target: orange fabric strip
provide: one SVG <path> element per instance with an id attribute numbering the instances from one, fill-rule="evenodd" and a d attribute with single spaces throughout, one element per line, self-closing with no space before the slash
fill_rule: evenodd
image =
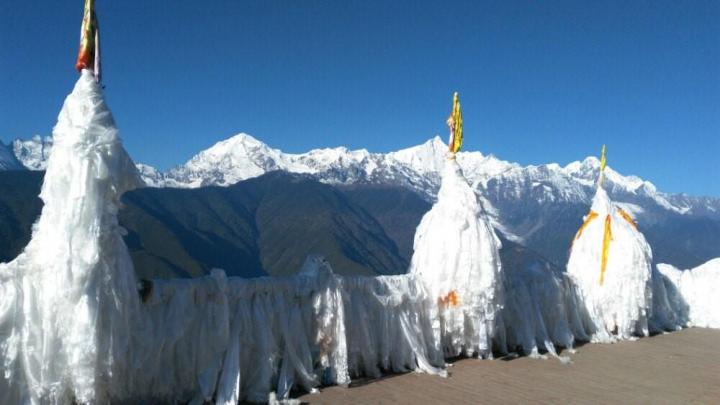
<path id="1" fill-rule="evenodd" d="M 450 307 L 454 307 L 459 305 L 459 299 L 458 295 L 455 290 L 453 290 L 448 293 L 445 297 L 441 298 L 441 301 L 445 306 Z"/>
<path id="2" fill-rule="evenodd" d="M 636 229 L 637 229 L 637 222 L 626 212 L 620 208 L 618 208 L 618 210 L 621 216 L 630 224 Z"/>
<path id="3" fill-rule="evenodd" d="M 577 232 L 575 237 L 573 241 L 578 240 L 582 234 L 582 233 L 589 223 L 599 215 L 595 211 L 590 211 L 586 219 Z"/>

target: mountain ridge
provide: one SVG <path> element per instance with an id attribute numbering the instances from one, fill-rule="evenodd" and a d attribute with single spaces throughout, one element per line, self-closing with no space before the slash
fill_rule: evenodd
<path id="1" fill-rule="evenodd" d="M 386 153 L 374 153 L 364 149 L 350 150 L 344 146 L 314 149 L 303 153 L 285 153 L 279 149 L 273 148 L 247 133 L 240 133 L 220 141 L 199 152 L 186 162 L 164 172 L 144 163 L 136 163 L 148 185 L 158 187 L 194 188 L 209 185 L 225 186 L 275 170 L 319 175 L 322 182 L 350 182 L 358 180 L 357 176 L 339 174 L 338 171 L 356 171 L 360 167 L 366 178 L 371 179 L 389 165 L 402 166 L 422 175 L 431 176 L 439 172 L 445 155 L 446 145 L 438 135 L 421 144 Z M 599 160 L 593 156 L 561 166 L 556 163 L 525 166 L 496 158 L 493 154 L 485 155 L 477 151 L 462 151 L 457 155 L 461 166 L 474 166 L 478 168 L 469 170 L 465 167 L 465 173 L 471 183 L 481 183 L 484 187 L 489 179 L 513 172 L 552 171 L 561 173 L 586 186 L 594 185 L 599 167 Z M 689 205 L 699 201 L 712 204 L 720 204 L 720 197 L 704 196 L 692 196 L 682 193 L 661 193 L 651 182 L 632 175 L 624 176 L 608 166 L 606 170 L 606 178 L 612 185 L 631 193 L 639 191 L 657 195 L 659 204 L 677 212 L 688 211 Z M 52 138 L 35 135 L 29 140 L 16 139 L 12 143 L 14 155 L 29 170 L 43 170 L 52 145 Z"/>
<path id="2" fill-rule="evenodd" d="M 119 222 L 127 231 L 125 238 L 139 277 L 152 278 L 193 277 L 206 274 L 214 267 L 225 268 L 228 274 L 249 277 L 267 274 L 290 274 L 298 269 L 306 254 L 323 253 L 339 271 L 349 274 L 394 274 L 405 271 L 412 255 L 415 230 L 422 217 L 432 206 L 419 192 L 401 186 L 363 183 L 329 185 L 319 182 L 314 175 L 274 171 L 226 187 L 210 186 L 191 189 L 145 187 L 125 194 Z M 526 199 L 504 208 L 502 219 L 508 227 L 524 232 L 522 244 L 501 234 L 503 265 L 510 272 L 517 270 L 514 266 L 541 265 L 562 271 L 571 240 L 588 208 L 582 203 L 546 203 Z M 669 263 L 681 268 L 690 268 L 720 255 L 720 221 L 692 218 L 674 212 L 655 225 L 639 223 L 653 249 L 656 263 Z M 38 197 L 44 171 L 0 171 L 0 261 L 10 261 L 29 240 L 32 225 L 43 204 Z"/>
<path id="3" fill-rule="evenodd" d="M 166 172 L 138 162 L 137 167 L 148 185 L 154 187 L 176 188 L 225 187 L 275 171 L 282 171 L 310 176 L 324 183 L 339 186 L 364 185 L 399 186 L 417 193 L 430 203 L 434 201 L 440 182 L 440 170 L 446 158 L 446 144 L 437 136 L 421 144 L 389 153 L 373 153 L 363 149 L 353 151 L 343 147 L 316 149 L 303 153 L 290 154 L 271 147 L 250 135 L 242 133 L 219 142 L 194 156 L 185 163 Z M 562 166 L 556 163 L 524 166 L 475 151 L 462 151 L 457 156 L 457 160 L 478 196 L 494 227 L 507 239 L 539 252 L 557 266 L 563 266 L 567 258 L 566 234 L 577 230 L 595 192 L 601 162 L 593 156 Z M 713 244 L 720 241 L 720 232 L 715 232 L 715 224 L 720 222 L 720 198 L 661 193 L 652 183 L 635 176 L 624 176 L 608 166 L 605 172 L 604 186 L 613 200 L 634 217 L 642 227 L 656 229 L 656 242 L 661 246 L 689 245 L 688 249 L 697 249 L 702 257 L 714 251 Z M 25 150 L 47 152 L 52 140 L 36 137 L 22 144 Z M 673 264 L 682 267 L 693 267 L 697 254 L 682 254 L 668 257 L 678 259 Z M 27 154 L 21 157 L 29 160 L 28 167 L 36 167 L 41 159 Z M 699 229 L 710 232 L 705 241 L 699 239 Z M 27 143 L 36 143 L 34 148 Z"/>
<path id="4" fill-rule="evenodd" d="M 295 274 L 308 254 L 321 254 L 332 262 L 338 273 L 372 275 L 405 273 L 411 252 L 406 244 L 401 251 L 386 231 L 387 224 L 383 225 L 367 210 L 338 188 L 319 182 L 312 176 L 276 171 L 226 187 L 212 186 L 193 189 L 163 188 L 142 188 L 126 192 L 122 197 L 123 206 L 119 213 L 119 223 L 125 230 L 125 240 L 139 278 L 188 278 L 209 274 L 213 268 L 223 268 L 229 276 L 251 277 Z M 43 206 L 38 196 L 45 172 L 24 170 L 18 172 L 0 171 L 0 262 L 7 262 L 15 258 L 29 241 L 33 225 Z M 427 207 L 416 203 L 409 218 L 409 226 L 402 227 L 403 239 L 411 234 Z"/>

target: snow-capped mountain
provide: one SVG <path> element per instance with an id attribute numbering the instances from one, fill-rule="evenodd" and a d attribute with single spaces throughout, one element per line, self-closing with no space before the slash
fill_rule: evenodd
<path id="1" fill-rule="evenodd" d="M 208 185 L 226 186 L 242 180 L 259 176 L 269 171 L 280 170 L 296 173 L 312 174 L 329 183 L 353 183 L 359 181 L 374 181 L 399 177 L 403 179 L 423 181 L 427 174 L 422 165 L 415 167 L 393 158 L 393 154 L 373 154 L 364 149 L 352 151 L 342 147 L 312 150 L 302 154 L 288 154 L 267 145 L 247 134 L 240 134 L 216 144 L 210 148 L 201 152 L 186 163 L 165 173 L 165 186 L 193 188 Z"/>
<path id="2" fill-rule="evenodd" d="M 30 170 L 45 170 L 47 165 L 47 160 L 50 154 L 53 142 L 52 137 L 46 137 L 44 138 L 38 135 L 34 135 L 31 139 L 27 140 L 15 139 L 12 144 L 13 153 L 22 164 L 26 168 Z"/>
<path id="3" fill-rule="evenodd" d="M 31 170 L 46 170 L 48 159 L 52 150 L 53 145 L 53 141 L 52 137 L 43 137 L 36 135 L 27 140 L 17 139 L 12 142 L 12 150 L 13 158 L 20 164 L 20 168 L 25 168 Z M 153 167 L 137 162 L 136 166 L 146 184 L 151 187 L 161 187 L 166 186 L 165 175 Z"/>
<path id="4" fill-rule="evenodd" d="M 141 163 L 136 166 L 149 187 L 194 188 L 211 185 L 226 186 L 276 170 L 310 174 L 327 183 L 337 184 L 372 183 L 401 185 L 413 189 L 432 201 L 439 186 L 439 173 L 442 168 L 447 148 L 444 142 L 437 136 L 420 145 L 388 153 L 371 153 L 364 149 L 351 151 L 344 147 L 316 149 L 300 154 L 289 154 L 273 148 L 248 134 L 242 133 L 218 143 L 199 153 L 184 164 L 165 172 Z M 480 193 L 492 202 L 530 199 L 542 203 L 562 202 L 588 204 L 594 192 L 600 165 L 598 158 L 591 157 L 562 166 L 554 163 L 535 166 L 524 166 L 475 151 L 459 152 L 457 158 L 467 178 Z M 720 199 L 660 193 L 653 184 L 635 176 L 625 176 L 607 166 L 604 186 L 613 199 L 625 204 L 629 212 L 642 216 L 658 210 L 680 214 L 703 215 L 720 219 Z M 52 138 L 36 136 L 28 140 L 14 140 L 13 145 L 15 156 L 29 170 L 44 170 L 52 145 Z"/>
<path id="5" fill-rule="evenodd" d="M 288 154 L 272 148 L 248 134 L 240 134 L 216 144 L 192 158 L 188 162 L 164 174 L 150 169 L 146 174 L 150 179 L 150 184 L 191 188 L 206 185 L 228 185 L 275 170 L 312 174 L 325 182 L 347 184 L 356 182 L 397 183 L 408 186 L 432 198 L 440 184 L 438 174 L 445 158 L 446 146 L 438 136 L 420 145 L 389 153 L 371 153 L 364 149 L 352 151 L 342 147 L 312 150 L 301 154 Z M 588 203 L 594 191 L 600 164 L 597 158 L 591 157 L 562 166 L 555 163 L 536 166 L 523 166 L 477 152 L 460 152 L 457 157 L 468 179 L 478 190 L 483 190 L 487 196 L 498 195 L 513 199 L 532 198 L 544 200 Z M 611 195 L 632 201 L 651 201 L 660 208 L 681 214 L 692 211 L 714 213 L 719 207 L 720 199 L 668 195 L 657 191 L 653 184 L 635 176 L 624 176 L 607 166 L 605 186 Z M 630 211 L 639 212 L 639 208 L 631 206 Z"/>
<path id="6" fill-rule="evenodd" d="M 138 162 L 137 167 L 147 185 L 153 187 L 193 188 L 211 185 L 226 186 L 276 170 L 310 175 L 325 183 L 347 186 L 375 184 L 399 186 L 416 191 L 428 201 L 433 201 L 438 190 L 447 147 L 438 136 L 420 145 L 389 153 L 371 153 L 364 149 L 352 151 L 344 147 L 317 149 L 302 154 L 289 154 L 273 148 L 247 134 L 239 134 L 216 144 L 199 153 L 184 164 L 166 172 Z M 560 266 L 567 260 L 568 241 L 586 213 L 595 190 L 600 164 L 597 158 L 591 157 L 562 166 L 554 163 L 534 166 L 524 166 L 475 151 L 458 153 L 457 159 L 467 178 L 478 193 L 495 226 L 506 238 L 532 249 Z M 720 198 L 699 197 L 666 194 L 658 191 L 652 183 L 634 176 L 624 176 L 607 166 L 604 186 L 611 198 L 637 219 L 644 228 L 652 231 L 648 236 L 652 244 L 663 248 L 656 258 L 662 261 L 674 260 L 678 266 L 690 265 L 714 253 L 720 237 Z M 27 141 L 15 141 L 14 146 L 18 157 L 29 169 L 42 169 L 52 144 L 51 139 L 36 137 Z M 679 243 L 683 246 L 680 258 L 669 257 Z"/>
<path id="7" fill-rule="evenodd" d="M 440 172 L 446 158 L 446 144 L 437 136 L 420 145 L 389 153 L 371 153 L 364 149 L 351 151 L 343 147 L 312 150 L 301 154 L 288 154 L 269 146 L 247 134 L 240 134 L 216 144 L 165 174 L 146 168 L 142 170 L 149 185 L 192 188 L 207 185 L 225 186 L 275 170 L 310 174 L 325 183 L 345 185 L 362 184 L 390 184 L 412 189 L 431 202 L 435 198 L 440 182 Z M 567 236 L 576 230 L 594 195 L 600 164 L 597 158 L 591 157 L 562 166 L 554 163 L 535 166 L 524 166 L 475 151 L 458 153 L 457 158 L 467 177 L 477 191 L 494 225 L 506 238 L 539 251 L 557 264 L 565 263 L 567 251 Z M 604 186 L 614 200 L 646 227 L 657 226 L 660 244 L 672 245 L 699 228 L 690 220 L 708 218 L 720 224 L 720 199 L 670 195 L 659 192 L 653 184 L 635 176 L 625 176 L 607 166 Z M 669 231 L 668 220 L 683 229 L 674 235 Z M 687 244 L 712 244 L 714 236 L 706 241 L 683 241 Z"/>
<path id="8" fill-rule="evenodd" d="M 10 148 L 1 142 L 0 143 L 0 170 L 21 170 L 25 167 L 18 161 Z"/>
<path id="9" fill-rule="evenodd" d="M 149 183 L 175 187 L 195 188 L 205 185 L 230 185 L 242 180 L 259 176 L 269 171 L 280 170 L 296 173 L 311 174 L 328 183 L 352 184 L 358 182 L 383 183 L 396 183 L 410 187 L 432 199 L 439 186 L 439 173 L 445 158 L 446 146 L 438 136 L 421 145 L 389 153 L 371 153 L 364 149 L 351 151 L 344 147 L 317 149 L 301 154 L 289 154 L 272 148 L 248 134 L 240 134 L 216 144 L 195 156 L 186 163 L 165 173 L 153 173 Z M 493 158 L 484 156 L 478 152 L 461 152 L 459 159 L 474 177 L 489 177 L 514 165 Z"/>

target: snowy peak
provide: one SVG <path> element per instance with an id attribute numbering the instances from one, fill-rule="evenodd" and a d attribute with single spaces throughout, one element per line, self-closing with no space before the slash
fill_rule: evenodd
<path id="1" fill-rule="evenodd" d="M 30 170 L 45 170 L 53 143 L 52 137 L 44 137 L 37 135 L 28 140 L 24 140 L 16 139 L 12 144 L 14 154 L 24 167 Z"/>
<path id="2" fill-rule="evenodd" d="M 0 141 L 0 170 L 20 170 L 25 169 L 21 163 L 15 156 L 12 150 L 7 146 Z"/>
<path id="3" fill-rule="evenodd" d="M 421 173 L 439 173 L 444 166 L 445 155 L 447 154 L 447 146 L 437 134 L 435 137 L 420 145 L 400 150 L 396 152 L 391 152 L 386 155 L 391 159 L 403 164 Z"/>
<path id="4" fill-rule="evenodd" d="M 317 173 L 326 171 L 330 169 L 348 170 L 357 169 L 365 166 L 372 167 L 370 161 L 373 157 L 366 149 L 354 150 L 349 150 L 345 147 L 336 147 L 332 148 L 314 149 L 306 153 L 300 154 L 282 154 L 282 165 L 284 170 L 301 173 Z M 368 170 L 371 174 L 372 169 Z"/>
<path id="5" fill-rule="evenodd" d="M 600 162 L 596 157 L 590 156 L 581 161 L 575 161 L 566 165 L 563 169 L 568 175 L 581 180 L 585 180 L 591 184 L 597 181 L 597 176 L 599 172 Z"/>
<path id="6" fill-rule="evenodd" d="M 608 184 L 612 187 L 618 187 L 628 192 L 639 192 L 643 188 L 650 193 L 655 193 L 657 190 L 653 184 L 636 176 L 624 176 L 614 170 L 608 165 L 605 170 L 605 180 L 606 188 Z M 588 185 L 596 184 L 598 180 L 600 171 L 600 160 L 593 156 L 585 158 L 582 162 L 577 161 L 566 165 L 563 169 L 568 175 Z"/>
<path id="7" fill-rule="evenodd" d="M 324 182 L 347 184 L 359 182 L 394 184 L 411 188 L 433 200 L 439 187 L 440 174 L 446 160 L 447 146 L 438 135 L 422 144 L 390 153 L 371 153 L 364 149 L 352 151 L 344 147 L 316 149 L 300 154 L 288 154 L 272 148 L 248 134 L 243 133 L 216 144 L 167 174 L 165 185 L 179 187 L 196 187 L 204 185 L 227 185 L 275 170 L 312 174 Z M 548 203 L 565 202 L 589 204 L 595 191 L 601 163 L 595 156 L 563 166 L 554 163 L 534 166 L 523 166 L 474 151 L 458 153 L 457 160 L 468 180 L 481 194 L 494 195 L 494 199 L 529 200 Z M 635 176 L 624 176 L 607 166 L 604 187 L 619 202 L 637 205 L 644 201 L 676 213 L 685 213 L 693 203 L 683 199 L 683 206 L 675 206 L 665 195 L 658 193 L 654 185 Z M 720 206 L 717 201 L 711 201 L 709 207 Z"/>
<path id="8" fill-rule="evenodd" d="M 177 187 L 197 187 L 210 184 L 223 186 L 233 184 L 244 179 L 253 178 L 274 170 L 284 170 L 289 172 L 315 174 L 324 173 L 322 179 L 328 182 L 351 182 L 356 178 L 371 175 L 377 166 L 377 156 L 364 149 L 352 151 L 344 147 L 317 149 L 301 154 L 288 154 L 272 148 L 248 134 L 242 133 L 218 143 L 196 155 L 185 164 L 170 171 L 167 175 L 167 185 Z"/>
<path id="9" fill-rule="evenodd" d="M 272 149 L 262 142 L 247 134 L 242 133 L 225 140 L 217 143 L 208 149 L 201 152 L 185 164 L 186 167 L 201 170 L 210 170 L 211 166 L 220 163 L 227 168 L 238 167 L 236 168 L 245 167 L 251 170 L 258 169 L 266 171 L 275 164 L 275 159 L 282 153 Z M 249 162 L 253 164 L 248 165 Z"/>
<path id="10" fill-rule="evenodd" d="M 341 184 L 365 183 L 398 185 L 415 190 L 429 200 L 434 200 L 440 184 L 440 173 L 446 160 L 447 146 L 438 135 L 421 144 L 389 153 L 373 153 L 364 149 L 350 150 L 345 147 L 314 149 L 304 153 L 290 154 L 271 147 L 249 134 L 240 133 L 203 150 L 185 163 L 167 172 L 162 172 L 148 165 L 136 164 L 148 186 L 191 188 L 211 185 L 226 186 L 276 170 L 309 174 L 326 183 Z M 561 166 L 556 163 L 524 166 L 475 151 L 464 151 L 457 154 L 457 160 L 470 184 L 502 212 L 503 206 L 520 202 L 524 205 L 553 204 L 561 202 L 589 205 L 595 192 L 600 168 L 600 161 L 593 156 Z M 720 199 L 712 198 L 702 199 L 679 195 L 669 195 L 658 192 L 654 185 L 635 176 L 624 176 L 607 166 L 604 187 L 613 200 L 644 213 L 655 212 L 654 220 L 664 213 L 700 215 L 720 218 Z M 25 167 L 34 170 L 44 170 L 53 139 L 36 136 L 29 140 L 13 142 L 14 153 Z"/>
<path id="11" fill-rule="evenodd" d="M 151 187 L 163 187 L 166 183 L 166 175 L 155 168 L 151 166 L 140 163 L 136 163 L 136 167 L 138 171 L 146 186 Z"/>
<path id="12" fill-rule="evenodd" d="M 219 142 L 190 159 L 186 164 L 170 171 L 167 176 L 171 179 L 168 185 L 173 186 L 198 187 L 212 184 L 226 186 L 248 178 L 256 177 L 266 172 L 278 169 L 277 161 L 282 152 L 274 150 L 255 138 L 245 133 L 241 133 L 226 140 Z"/>
<path id="13" fill-rule="evenodd" d="M 658 192 L 655 185 L 636 176 L 625 176 L 607 166 L 605 170 L 605 178 L 603 186 L 607 191 L 622 199 L 647 198 L 652 200 L 658 205 L 664 209 L 682 214 L 688 211 L 688 207 L 671 203 L 665 195 Z M 599 179 L 600 167 L 600 161 L 595 157 L 589 157 L 581 162 L 574 162 L 567 165 L 563 169 L 569 176 L 588 187 L 594 187 Z"/>
<path id="14" fill-rule="evenodd" d="M 275 154 L 280 155 L 279 151 L 271 149 L 268 145 L 245 133 L 240 133 L 226 140 L 218 142 L 210 148 L 200 153 L 196 158 L 205 156 L 204 157 L 212 159 L 218 159 L 231 158 L 236 159 L 244 157 L 251 157 L 261 155 L 271 155 Z M 200 161 L 203 159 L 194 159 L 190 161 Z"/>

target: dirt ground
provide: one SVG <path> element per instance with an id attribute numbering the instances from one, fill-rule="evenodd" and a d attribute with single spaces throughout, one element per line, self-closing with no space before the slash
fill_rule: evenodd
<path id="1" fill-rule="evenodd" d="M 349 388 L 329 387 L 316 394 L 308 394 L 298 398 L 303 402 L 313 404 L 428 404 L 449 403 L 453 404 L 504 403 L 697 403 L 720 404 L 720 330 L 694 328 L 657 336 L 609 345 L 587 344 L 577 349 L 576 353 L 570 355 L 572 364 L 564 364 L 550 356 L 546 360 L 526 358 L 500 359 L 489 361 L 465 359 L 456 362 L 449 368 L 450 376 L 446 378 L 412 373 L 385 377 L 379 380 L 354 382 Z"/>

